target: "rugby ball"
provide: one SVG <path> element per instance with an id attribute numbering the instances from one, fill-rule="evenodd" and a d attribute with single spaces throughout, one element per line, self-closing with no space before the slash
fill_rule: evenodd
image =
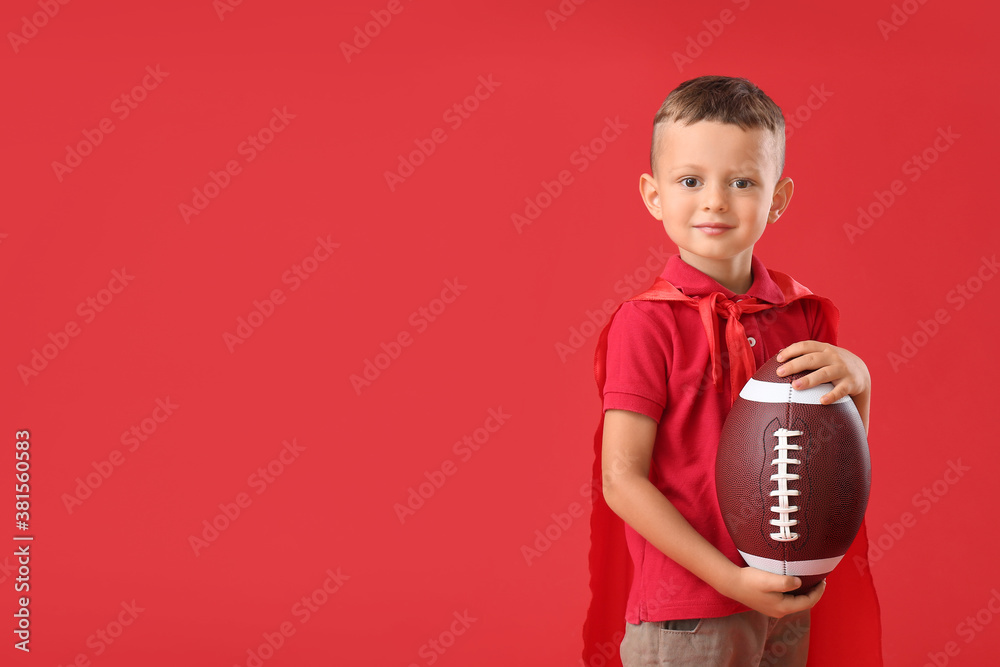
<path id="1" fill-rule="evenodd" d="M 779 378 L 776 371 L 779 365 L 774 356 L 756 371 L 737 396 L 722 429 L 716 462 L 716 488 L 721 512 L 729 533 L 747 565 L 770 572 L 801 577 L 802 587 L 794 593 L 803 593 L 826 577 L 841 561 L 860 529 L 869 498 L 871 470 L 868 443 L 862 420 L 850 396 L 822 406 L 818 399 L 834 387 L 828 383 L 804 390 L 793 389 L 790 383 L 807 372 Z"/>

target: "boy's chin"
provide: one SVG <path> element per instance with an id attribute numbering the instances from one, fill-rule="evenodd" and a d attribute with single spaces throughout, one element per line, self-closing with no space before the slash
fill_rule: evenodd
<path id="1" fill-rule="evenodd" d="M 753 256 L 753 246 L 741 252 L 736 253 L 689 248 L 678 246 L 678 252 L 682 259 L 691 264 L 691 261 L 700 262 L 722 263 L 729 262 L 736 262 Z"/>

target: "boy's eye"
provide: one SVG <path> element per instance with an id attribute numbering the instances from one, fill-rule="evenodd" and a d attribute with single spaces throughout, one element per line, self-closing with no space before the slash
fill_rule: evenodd
<path id="1" fill-rule="evenodd" d="M 751 186 L 751 182 L 747 179 L 738 179 L 734 181 L 734 185 L 739 189 L 745 189 Z"/>
<path id="2" fill-rule="evenodd" d="M 691 177 L 683 178 L 681 182 L 685 187 L 692 187 L 690 188 L 696 187 L 698 183 L 698 179 Z"/>

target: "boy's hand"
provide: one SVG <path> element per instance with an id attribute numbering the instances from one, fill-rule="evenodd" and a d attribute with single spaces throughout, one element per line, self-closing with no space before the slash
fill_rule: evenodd
<path id="1" fill-rule="evenodd" d="M 792 382 L 794 389 L 807 389 L 829 381 L 835 388 L 820 398 L 821 404 L 829 404 L 845 396 L 856 396 L 864 394 L 871 389 L 871 379 L 867 367 L 861 359 L 847 350 L 825 343 L 809 340 L 795 343 L 781 350 L 776 359 L 783 364 L 777 370 L 777 374 L 781 377 L 804 371 L 815 371 Z"/>
<path id="2" fill-rule="evenodd" d="M 738 568 L 726 591 L 719 590 L 725 595 L 769 617 L 780 618 L 786 615 L 809 609 L 817 603 L 824 593 L 826 586 L 825 580 L 814 587 L 805 595 L 790 595 L 785 592 L 796 590 L 802 583 L 798 577 L 774 574 L 751 567 Z"/>

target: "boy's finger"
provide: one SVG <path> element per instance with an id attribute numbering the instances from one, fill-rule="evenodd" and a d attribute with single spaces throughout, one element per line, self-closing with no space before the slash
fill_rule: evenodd
<path id="1" fill-rule="evenodd" d="M 828 365 L 827 361 L 819 354 L 813 351 L 804 351 L 799 355 L 780 365 L 776 371 L 780 377 L 800 372 L 811 371 L 816 371 L 825 367 Z"/>
<path id="2" fill-rule="evenodd" d="M 788 592 L 793 591 L 801 587 L 802 583 L 799 577 L 789 575 L 785 575 L 783 585 L 779 590 L 783 592 Z"/>
<path id="3" fill-rule="evenodd" d="M 829 405 L 849 394 L 844 384 L 836 385 L 833 390 L 823 395 L 820 399 L 820 403 L 823 405 Z"/>
<path id="4" fill-rule="evenodd" d="M 825 591 L 827 584 L 825 579 L 808 592 L 807 596 L 810 600 L 813 605 L 821 598 Z"/>
<path id="5" fill-rule="evenodd" d="M 807 340 L 794 343 L 780 350 L 777 355 L 777 360 L 781 363 L 798 356 L 817 350 L 816 346 L 820 344 L 816 341 Z"/>

